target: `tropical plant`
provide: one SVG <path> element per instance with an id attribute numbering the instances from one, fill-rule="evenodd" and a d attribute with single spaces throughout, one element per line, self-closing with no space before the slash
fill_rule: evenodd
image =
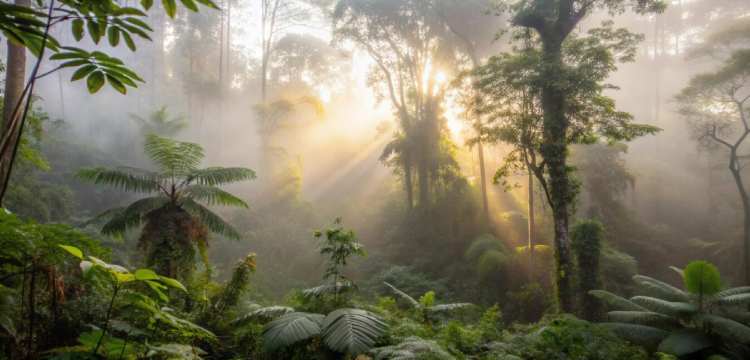
<path id="1" fill-rule="evenodd" d="M 319 251 L 321 255 L 328 257 L 326 268 L 322 279 L 329 282 L 318 286 L 303 290 L 302 295 L 309 297 L 319 297 L 328 294 L 332 294 L 336 303 L 339 299 L 339 294 L 344 291 L 350 290 L 355 288 L 355 284 L 343 274 L 343 270 L 352 256 L 366 256 L 363 246 L 358 241 L 353 231 L 344 229 L 341 225 L 341 218 L 334 219 L 334 227 L 327 229 L 324 234 L 322 231 L 316 231 L 314 235 L 316 239 L 320 239 L 320 244 Z"/>
<path id="2" fill-rule="evenodd" d="M 744 359 L 750 357 L 750 328 L 747 324 L 750 318 L 747 306 L 750 302 L 750 287 L 722 288 L 720 274 L 714 265 L 704 261 L 693 261 L 684 269 L 673 268 L 681 275 L 685 290 L 643 275 L 635 275 L 634 280 L 640 288 L 648 294 L 636 296 L 627 299 L 603 290 L 594 290 L 589 293 L 607 302 L 615 310 L 608 313 L 609 322 L 605 325 L 627 340 L 656 348 L 661 352 L 681 357 L 691 355 L 720 355 L 730 359 Z"/>
<path id="3" fill-rule="evenodd" d="M 129 115 L 137 124 L 142 135 L 155 134 L 160 136 L 171 137 L 176 135 L 187 127 L 187 122 L 183 116 L 170 116 L 166 106 L 162 106 L 162 107 L 150 113 L 147 118 L 134 114 Z"/>
<path id="4" fill-rule="evenodd" d="M 149 40 L 152 29 L 144 20 L 147 16 L 146 12 L 153 6 L 154 0 L 141 0 L 139 6 L 130 6 L 115 0 L 103 0 L 59 1 L 44 1 L 24 1 L 11 4 L 6 2 L 0 3 L 0 31 L 9 41 L 9 51 L 15 55 L 9 58 L 4 104 L 3 121 L 5 125 L 0 135 L 0 203 L 5 194 L 31 105 L 36 82 L 40 79 L 62 69 L 74 69 L 71 81 L 85 80 L 89 93 L 97 93 L 107 82 L 115 90 L 123 94 L 127 92 L 128 87 L 135 88 L 142 79 L 119 59 L 97 50 L 89 51 L 60 43 L 53 35 L 61 25 L 68 25 L 73 37 L 77 43 L 87 37 L 98 47 L 104 37 L 112 48 L 124 45 L 132 51 L 136 50 L 135 38 Z M 183 0 L 182 4 L 191 11 L 199 11 L 199 5 L 219 9 L 211 0 Z M 177 12 L 178 4 L 177 0 L 163 0 L 163 9 L 172 19 Z M 26 81 L 26 48 L 37 57 Z M 44 60 L 56 64 L 48 71 L 40 72 Z M 49 51 L 52 55 L 46 56 Z"/>
<path id="5" fill-rule="evenodd" d="M 247 208 L 247 204 L 239 198 L 220 189 L 220 185 L 252 179 L 256 176 L 252 170 L 238 167 L 231 168 L 213 167 L 202 169 L 198 167 L 204 156 L 202 147 L 197 144 L 177 141 L 151 134 L 146 137 L 145 152 L 158 167 L 157 171 L 125 167 L 111 169 L 99 167 L 81 169 L 78 174 L 80 178 L 99 184 L 109 185 L 126 191 L 147 194 L 151 196 L 136 201 L 126 207 L 109 210 L 104 214 L 110 218 L 102 229 L 102 233 L 108 235 L 121 235 L 127 230 L 145 224 L 138 243 L 146 256 L 146 265 L 155 268 L 157 272 L 171 276 L 188 277 L 195 265 L 195 246 L 206 264 L 207 230 L 234 239 L 240 238 L 238 232 L 215 213 L 200 203 Z"/>
<path id="6" fill-rule="evenodd" d="M 376 315 L 362 309 L 337 309 L 327 315 L 301 312 L 292 312 L 281 316 L 265 325 L 263 332 L 264 347 L 266 351 L 271 352 L 290 346 L 296 343 L 316 337 L 320 337 L 325 345 L 333 351 L 351 355 L 363 354 L 373 347 L 377 340 L 387 332 L 388 325 Z"/>
<path id="7" fill-rule="evenodd" d="M 427 292 L 417 300 L 387 282 L 383 283 L 396 295 L 407 302 L 410 308 L 415 310 L 421 320 L 429 324 L 435 320 L 437 316 L 447 314 L 462 309 L 473 306 L 471 303 L 459 303 L 435 304 L 435 294 L 432 290 Z"/>
<path id="8" fill-rule="evenodd" d="M 600 222 L 593 220 L 579 221 L 573 228 L 571 234 L 572 244 L 572 248 L 575 255 L 577 275 L 577 285 L 579 292 L 579 313 L 581 317 L 591 321 L 599 316 L 599 302 L 588 293 L 590 291 L 600 287 L 600 265 L 602 241 L 604 231 L 604 227 Z"/>
<path id="9" fill-rule="evenodd" d="M 413 336 L 405 339 L 401 342 L 395 345 L 380 347 L 372 349 L 370 353 L 375 360 L 385 360 L 412 359 L 416 360 L 420 359 L 439 360 L 454 360 L 455 357 L 442 348 L 438 343 L 432 340 L 427 340 Z"/>
<path id="10" fill-rule="evenodd" d="M 165 327 L 160 331 L 175 331 L 188 338 L 213 338 L 213 333 L 172 314 L 171 310 L 161 307 L 159 303 L 146 294 L 139 291 L 143 286 L 151 289 L 161 302 L 167 302 L 169 298 L 167 292 L 171 288 L 187 292 L 186 288 L 178 281 L 172 278 L 160 275 L 149 269 L 139 269 L 132 272 L 121 266 L 108 263 L 94 256 L 85 256 L 79 248 L 67 245 L 58 246 L 81 261 L 80 267 L 85 278 L 96 286 L 108 287 L 111 293 L 104 317 L 102 326 L 83 333 L 78 338 L 80 345 L 52 350 L 60 356 L 74 354 L 83 355 L 88 353 L 106 358 L 123 357 L 134 357 L 138 352 L 154 354 L 171 349 L 175 350 L 191 346 L 178 344 L 148 345 L 144 346 L 137 343 L 128 344 L 128 338 L 137 338 L 148 339 L 148 331 L 138 328 L 138 315 L 145 315 L 145 323 Z M 114 336 L 113 331 L 124 334 L 123 337 Z M 201 351 L 197 348 L 193 353 Z"/>

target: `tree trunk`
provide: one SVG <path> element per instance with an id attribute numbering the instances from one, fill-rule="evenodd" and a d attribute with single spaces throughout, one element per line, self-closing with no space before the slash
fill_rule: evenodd
<path id="1" fill-rule="evenodd" d="M 488 199 L 487 188 L 486 173 L 484 157 L 484 152 L 483 145 L 481 139 L 477 142 L 478 154 L 479 165 L 480 171 L 481 193 L 482 199 L 484 220 L 489 222 L 489 216 Z"/>
<path id="2" fill-rule="evenodd" d="M 528 172 L 528 238 L 529 264 L 529 280 L 534 282 L 534 261 L 535 239 L 535 225 L 534 202 L 534 192 L 533 188 L 534 184 L 533 179 L 533 173 L 530 169 Z"/>
<path id="3" fill-rule="evenodd" d="M 407 201 L 407 211 L 412 211 L 414 203 L 413 196 L 413 182 L 412 165 L 411 160 L 409 156 L 405 156 L 403 165 L 404 169 L 404 183 Z"/>
<path id="4" fill-rule="evenodd" d="M 742 178 L 741 170 L 739 166 L 739 160 L 737 156 L 736 151 L 732 151 L 730 162 L 730 169 L 741 199 L 743 210 L 743 262 L 744 270 L 740 273 L 744 276 L 743 283 L 746 285 L 750 284 L 750 200 Z"/>
<path id="5" fill-rule="evenodd" d="M 430 180 L 429 167 L 425 158 L 426 154 L 420 154 L 420 158 L 417 165 L 418 177 L 418 206 L 424 209 L 428 206 L 429 202 L 429 184 Z"/>
<path id="6" fill-rule="evenodd" d="M 7 43 L 7 58 L 4 95 L 2 124 L 0 137 L 5 137 L 11 130 L 12 118 L 15 108 L 19 108 L 17 116 L 19 116 L 22 108 L 22 103 L 19 107 L 26 80 L 26 48 L 15 44 L 8 40 Z M 0 178 L 5 180 L 10 169 L 11 163 L 12 151 L 6 151 L 0 160 Z M 20 137 L 14 136 L 10 136 L 10 142 L 6 148 L 13 149 L 15 146 L 15 142 L 20 140 Z M 21 6 L 30 7 L 30 0 L 15 0 L 15 5 Z"/>
<path id="7" fill-rule="evenodd" d="M 551 39 L 543 39 L 543 54 L 548 81 L 543 85 L 541 92 L 544 124 L 543 141 L 540 152 L 547 164 L 549 176 L 549 191 L 554 223 L 554 242 L 556 266 L 555 279 L 558 310 L 562 312 L 571 312 L 573 308 L 573 300 L 570 277 L 572 273 L 569 238 L 569 207 L 573 200 L 567 164 L 567 143 L 566 134 L 568 126 L 568 122 L 565 111 L 565 93 L 554 80 L 558 77 L 563 66 L 561 50 L 562 39 L 555 36 Z"/>

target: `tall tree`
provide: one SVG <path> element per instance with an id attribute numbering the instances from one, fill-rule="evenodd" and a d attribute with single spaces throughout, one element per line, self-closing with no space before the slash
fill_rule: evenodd
<path id="1" fill-rule="evenodd" d="M 727 154 L 727 165 L 739 195 L 743 212 L 743 283 L 750 284 L 750 195 L 743 176 L 743 164 L 746 157 L 746 146 L 750 131 L 750 49 L 736 50 L 716 71 L 702 74 L 691 79 L 690 84 L 677 96 L 680 114 L 690 122 L 694 137 L 704 146 L 722 151 Z"/>
<path id="2" fill-rule="evenodd" d="M 442 108 L 448 85 L 444 78 L 455 68 L 457 49 L 455 37 L 448 29 L 435 0 L 386 1 L 362 0 L 340 0 L 337 5 L 334 14 L 334 30 L 336 39 L 350 41 L 368 53 L 375 63 L 370 79 L 380 97 L 389 99 L 400 128 L 384 151 L 382 158 L 397 166 L 403 176 L 408 208 L 414 208 L 414 171 L 418 180 L 416 205 L 425 209 L 429 204 L 442 168 L 448 174 L 451 168 L 455 168 L 455 162 L 445 147 L 450 146 L 445 136 L 445 121 Z"/>
<path id="3" fill-rule="evenodd" d="M 499 175 L 508 175 L 512 169 L 525 165 L 530 168 L 544 190 L 553 215 L 555 240 L 554 245 L 556 262 L 555 281 L 559 310 L 567 312 L 572 311 L 573 299 L 570 279 L 572 271 L 568 225 L 578 186 L 569 178 L 572 170 L 567 161 L 568 145 L 574 143 L 591 143 L 602 137 L 614 140 L 627 140 L 657 131 L 655 127 L 633 124 L 631 115 L 616 110 L 614 100 L 602 94 L 609 86 L 604 82 L 620 61 L 633 61 L 636 51 L 635 44 L 642 38 L 623 29 L 614 29 L 611 22 L 605 22 L 601 27 L 590 29 L 585 36 L 570 36 L 573 27 L 595 7 L 604 7 L 614 11 L 624 9 L 627 2 L 523 1 L 511 7 L 514 13 L 513 24 L 523 28 L 530 27 L 536 34 L 534 46 L 517 52 L 494 57 L 484 66 L 477 71 L 477 85 L 483 95 L 478 107 L 482 111 L 486 111 L 498 121 L 498 126 L 489 134 L 509 139 L 515 148 Z M 645 2 L 636 9 L 645 11 L 651 2 Z"/>

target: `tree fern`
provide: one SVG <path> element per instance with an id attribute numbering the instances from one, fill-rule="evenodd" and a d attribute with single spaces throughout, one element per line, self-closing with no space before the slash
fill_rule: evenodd
<path id="1" fill-rule="evenodd" d="M 294 308 L 283 306 L 270 306 L 256 309 L 245 314 L 239 317 L 232 321 L 233 324 L 238 325 L 250 322 L 257 321 L 265 321 L 274 319 L 283 315 L 294 312 Z"/>
<path id="2" fill-rule="evenodd" d="M 703 314 L 697 317 L 697 320 L 702 321 L 711 331 L 719 334 L 725 337 L 744 344 L 750 343 L 750 327 L 736 321 L 723 317 L 710 314 Z"/>
<path id="3" fill-rule="evenodd" d="M 180 263 L 193 264 L 195 255 L 194 246 L 204 255 L 207 244 L 205 229 L 229 238 L 240 239 L 240 234 L 220 217 L 205 206 L 219 205 L 247 208 L 247 202 L 217 187 L 222 184 L 251 179 L 256 176 L 251 169 L 214 167 L 203 169 L 198 168 L 204 156 L 203 149 L 197 144 L 177 141 L 151 134 L 146 137 L 145 152 L 158 167 L 158 172 L 132 168 L 119 168 L 115 169 L 95 168 L 81 169 L 77 176 L 97 184 L 109 185 L 126 191 L 153 194 L 153 196 L 139 200 L 124 208 L 109 212 L 111 217 L 101 231 L 108 235 L 118 235 L 145 222 L 152 234 L 141 233 L 141 244 L 151 243 L 155 246 L 142 246 L 148 251 L 147 258 L 160 268 L 170 268 L 169 263 L 173 260 L 164 256 L 178 254 Z M 189 218 L 198 222 L 188 221 L 180 214 L 189 214 Z M 146 216 L 156 213 L 160 216 Z M 160 267 L 156 262 L 164 263 Z"/>
<path id="4" fill-rule="evenodd" d="M 684 291 L 666 283 L 643 275 L 633 275 L 633 280 L 648 292 L 663 299 L 671 301 L 684 302 L 689 300 L 688 296 Z"/>
<path id="5" fill-rule="evenodd" d="M 680 357 L 692 354 L 702 350 L 710 348 L 714 345 L 713 341 L 705 334 L 699 331 L 686 331 L 680 331 L 672 333 L 660 342 L 657 351 L 670 354 Z"/>
<path id="6" fill-rule="evenodd" d="M 409 303 L 413 308 L 419 308 L 420 306 L 419 302 L 415 299 L 409 295 L 387 282 L 383 282 L 392 292 Z"/>
<path id="7" fill-rule="evenodd" d="M 683 302 L 674 302 L 646 296 L 636 296 L 631 298 L 631 301 L 644 307 L 652 311 L 672 316 L 678 316 L 690 314 L 698 311 L 698 307 L 694 304 Z"/>

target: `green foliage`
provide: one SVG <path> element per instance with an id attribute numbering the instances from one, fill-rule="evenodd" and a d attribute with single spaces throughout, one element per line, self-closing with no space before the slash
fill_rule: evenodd
<path id="1" fill-rule="evenodd" d="M 248 207 L 244 201 L 222 190 L 217 186 L 234 182 L 253 179 L 255 175 L 252 170 L 244 168 L 224 168 L 214 167 L 203 169 L 198 168 L 204 156 L 202 147 L 197 144 L 172 140 L 149 133 L 144 146 L 146 153 L 159 168 L 158 172 L 133 168 L 86 168 L 79 171 L 78 176 L 95 184 L 109 185 L 126 191 L 149 194 L 150 196 L 136 201 L 125 208 L 111 210 L 106 215 L 110 218 L 101 231 L 108 235 L 121 235 L 127 230 L 146 223 L 138 244 L 146 251 L 148 266 L 159 266 L 158 270 L 173 276 L 188 276 L 193 266 L 195 255 L 194 246 L 203 253 L 208 245 L 204 228 L 218 234 L 238 240 L 240 234 L 216 214 L 201 204 Z"/>
<path id="2" fill-rule="evenodd" d="M 364 353 L 374 345 L 377 339 L 384 335 L 388 327 L 380 318 L 366 311 L 357 309 L 338 309 L 327 315 L 295 312 L 284 315 L 266 325 L 263 332 L 265 350 L 272 352 L 282 348 L 288 347 L 298 342 L 320 336 L 322 340 L 330 349 L 341 353 L 355 355 Z"/>
<path id="3" fill-rule="evenodd" d="M 588 292 L 600 287 L 600 260 L 604 229 L 600 222 L 588 220 L 590 221 L 581 221 L 576 224 L 572 230 L 571 235 L 571 240 L 572 248 L 575 254 L 577 269 L 577 277 L 579 290 L 580 304 L 580 312 L 583 318 L 590 319 L 596 319 L 599 315 L 599 304 L 595 297 L 588 294 Z"/>
<path id="4" fill-rule="evenodd" d="M 452 355 L 445 350 L 436 342 L 431 340 L 427 340 L 417 337 L 408 337 L 401 342 L 395 345 L 375 348 L 370 351 L 375 360 L 394 360 L 399 359 L 422 360 L 451 360 L 455 359 Z"/>
<path id="5" fill-rule="evenodd" d="M 537 360 L 560 359 L 613 360 L 645 360 L 649 358 L 645 351 L 629 344 L 600 326 L 568 316 L 563 316 L 546 320 L 509 337 L 500 343 L 489 344 L 491 351 L 484 355 L 481 359 L 520 359 Z"/>
<path id="6" fill-rule="evenodd" d="M 750 288 L 744 287 L 720 290 L 721 282 L 718 272 L 712 264 L 700 261 L 690 263 L 685 269 L 680 271 L 686 286 L 692 289 L 688 293 L 662 282 L 645 276 L 638 276 L 634 278 L 641 290 L 654 296 L 636 296 L 626 299 L 605 291 L 592 291 L 591 294 L 610 304 L 615 311 L 609 312 L 608 317 L 612 322 L 605 324 L 619 335 L 629 340 L 678 357 L 700 355 L 706 356 L 714 354 L 735 358 L 742 358 L 750 354 L 750 326 L 747 325 L 746 304 L 750 303 Z"/>
<path id="7" fill-rule="evenodd" d="M 467 303 L 436 304 L 435 294 L 433 291 L 429 291 L 424 294 L 417 300 L 387 282 L 383 282 L 389 290 L 409 304 L 410 308 L 415 311 L 421 321 L 428 324 L 436 320 L 438 317 L 448 315 L 457 311 L 473 306 L 473 304 Z"/>
<path id="8" fill-rule="evenodd" d="M 693 261 L 687 265 L 683 271 L 683 277 L 685 289 L 695 295 L 714 295 L 720 291 L 723 286 L 718 269 L 711 263 L 704 261 Z"/>
<path id="9" fill-rule="evenodd" d="M 162 106 L 162 107 L 150 113 L 147 117 L 143 117 L 133 114 L 129 116 L 138 124 L 141 133 L 144 137 L 149 134 L 154 134 L 166 137 L 173 137 L 183 130 L 187 127 L 187 123 L 184 117 L 180 116 L 172 117 L 171 118 L 166 106 Z"/>
<path id="10" fill-rule="evenodd" d="M 304 290 L 303 295 L 309 297 L 321 297 L 325 295 L 333 295 L 335 303 L 339 301 L 339 294 L 356 288 L 355 284 L 343 274 L 343 270 L 352 256 L 358 256 L 362 257 L 366 255 L 363 247 L 358 241 L 353 231 L 344 229 L 341 225 L 341 219 L 337 218 L 334 222 L 334 227 L 327 229 L 324 234 L 321 230 L 314 233 L 315 238 L 320 240 L 319 251 L 320 254 L 327 257 L 326 269 L 323 276 L 323 280 L 331 282 L 316 287 Z"/>

